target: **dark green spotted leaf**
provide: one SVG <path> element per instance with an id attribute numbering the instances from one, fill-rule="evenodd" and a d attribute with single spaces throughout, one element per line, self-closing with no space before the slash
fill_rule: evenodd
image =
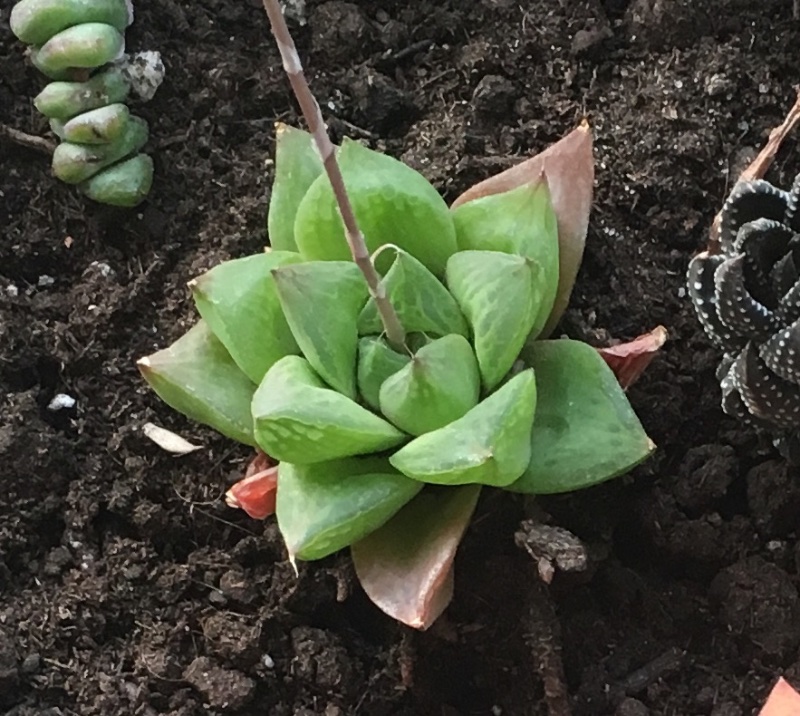
<path id="1" fill-rule="evenodd" d="M 466 321 L 456 301 L 441 282 L 419 261 L 406 251 L 398 251 L 396 258 L 383 281 L 387 296 L 395 309 L 406 332 L 422 332 L 435 336 L 452 334 L 469 335 Z M 359 335 L 380 334 L 384 329 L 374 299 L 370 298 L 359 317 L 358 324 Z"/>
<path id="2" fill-rule="evenodd" d="M 552 205 L 547 181 L 543 178 L 503 193 L 488 195 L 458 206 L 453 212 L 459 250 L 497 251 L 533 259 L 541 270 L 535 276 L 541 296 L 539 308 L 530 336 L 535 338 L 544 326 L 551 312 L 559 283 L 559 247 L 557 219 Z"/>
<path id="3" fill-rule="evenodd" d="M 650 455 L 656 447 L 646 434 L 612 371 L 594 348 L 581 342 L 570 340 L 537 341 L 523 351 L 523 358 L 537 373 L 538 397 L 533 430 L 531 434 L 531 461 L 524 474 L 507 489 L 518 492 L 541 494 L 568 492 L 590 486 L 627 472 Z"/>
<path id="4" fill-rule="evenodd" d="M 170 346 L 138 361 L 137 365 L 143 377 L 160 398 L 175 410 L 200 423 L 210 426 L 226 436 L 244 444 L 255 445 L 250 405 L 256 387 L 238 367 L 204 321 L 200 320 L 197 324 Z"/>
<path id="5" fill-rule="evenodd" d="M 447 260 L 456 250 L 455 231 L 449 209 L 434 187 L 420 174 L 396 159 L 369 149 L 352 140 L 345 139 L 337 155 L 344 181 L 356 216 L 370 252 L 385 244 L 393 244 L 411 253 L 437 276 L 443 275 Z M 340 214 L 327 176 L 319 176 L 299 204 L 293 234 L 300 252 L 308 260 L 347 260 L 350 255 Z M 386 273 L 393 258 L 387 251 L 376 262 L 379 272 Z"/>
<path id="6" fill-rule="evenodd" d="M 535 322 L 541 302 L 541 285 L 537 278 L 540 274 L 538 265 L 530 258 L 493 251 L 468 251 L 457 252 L 448 262 L 446 279 L 448 287 L 462 309 L 472 330 L 474 347 L 481 373 L 484 390 L 489 391 L 494 389 L 508 373 L 516 360 Z"/>
<path id="7" fill-rule="evenodd" d="M 259 383 L 268 369 L 279 359 L 290 354 L 299 354 L 300 350 L 285 318 L 277 294 L 271 270 L 283 265 L 299 263 L 302 259 L 296 252 L 271 251 L 260 254 L 224 262 L 189 283 L 198 311 L 239 367 L 255 384 Z"/>
<path id="8" fill-rule="evenodd" d="M 284 124 L 279 123 L 276 128 L 275 179 L 272 187 L 267 224 L 270 244 L 275 250 L 298 251 L 294 236 L 294 224 L 300 202 L 316 178 L 323 174 L 324 167 L 311 134 Z"/>
<path id="9" fill-rule="evenodd" d="M 357 318 L 368 298 L 368 287 L 358 267 L 351 261 L 316 261 L 278 267 L 272 271 L 280 303 L 289 326 L 303 354 L 314 369 L 330 386 L 353 400 L 356 395 Z"/>
<path id="10" fill-rule="evenodd" d="M 372 336 L 359 339 L 358 355 L 357 380 L 359 394 L 368 405 L 375 410 L 379 411 L 379 392 L 384 381 L 398 371 L 410 361 L 410 356 L 394 351 L 383 338 Z"/>
<path id="11" fill-rule="evenodd" d="M 433 341 L 415 353 L 414 357 L 401 369 L 385 380 L 380 389 L 380 411 L 390 421 L 405 432 L 417 436 L 439 429 L 462 417 L 478 403 L 480 388 L 480 376 L 476 358 L 468 341 L 462 335 L 450 335 Z"/>
<path id="12" fill-rule="evenodd" d="M 382 525 L 419 492 L 423 485 L 400 474 L 384 458 L 349 458 L 303 466 L 284 462 L 280 463 L 276 511 L 278 525 L 287 547 L 290 559 L 314 560 L 323 558 L 366 536 Z"/>
<path id="13" fill-rule="evenodd" d="M 259 447 L 266 453 L 277 460 L 304 465 L 385 450 L 400 444 L 406 436 L 390 424 L 335 390 L 329 389 L 307 360 L 298 356 L 287 356 L 274 364 L 268 371 L 253 397 L 252 404 L 255 437 Z"/>
<path id="14" fill-rule="evenodd" d="M 408 477 L 429 483 L 452 485 L 476 483 L 503 487 L 517 480 L 529 465 L 531 451 L 531 431 L 536 403 L 536 383 L 533 370 L 528 369 L 513 377 L 504 385 L 461 418 L 444 427 L 416 438 L 390 457 L 391 464 Z"/>

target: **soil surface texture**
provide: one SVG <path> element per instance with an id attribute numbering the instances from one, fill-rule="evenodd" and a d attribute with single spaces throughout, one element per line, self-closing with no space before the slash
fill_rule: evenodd
<path id="1" fill-rule="evenodd" d="M 291 570 L 273 520 L 255 521 L 225 505 L 222 495 L 250 459 L 247 451 L 173 413 L 143 385 L 134 361 L 179 336 L 196 316 L 185 283 L 222 260 L 260 251 L 265 243 L 276 121 L 300 124 L 263 10 L 258 0 L 138 0 L 127 47 L 162 52 L 167 78 L 152 101 L 133 108 L 150 123 L 156 179 L 150 200 L 132 212 L 93 205 L 51 177 L 47 154 L 0 137 L 0 713 L 17 716 L 199 715 L 276 716 L 544 715 L 558 700 L 558 649 L 574 716 L 744 716 L 754 713 L 779 673 L 800 682 L 800 597 L 798 593 L 800 482 L 763 436 L 721 414 L 714 371 L 719 355 L 704 336 L 684 293 L 684 273 L 735 177 L 794 102 L 800 32 L 790 0 L 418 0 L 292 2 L 291 28 L 335 140 L 349 134 L 420 169 L 450 201 L 469 185 L 554 142 L 587 115 L 596 133 L 596 200 L 584 260 L 573 300 L 558 332 L 602 346 L 665 325 L 671 340 L 628 395 L 659 452 L 630 476 L 575 495 L 538 501 L 550 522 L 578 534 L 598 556 L 587 575 L 557 575 L 548 591 L 540 588 L 533 561 L 513 540 L 528 507 L 519 497 L 486 490 L 456 562 L 456 597 L 443 618 L 427 633 L 412 633 L 381 614 L 359 590 L 345 555 Z M 0 125 L 53 139 L 31 102 L 44 83 L 7 27 L 11 0 L 4 0 L 0 22 Z M 148 420 L 177 431 L 203 448 L 179 459 L 159 450 L 140 430 Z M 789 138 L 768 178 L 788 185 L 799 167 L 797 139 Z M 73 407 L 48 408 L 58 393 L 76 399 Z"/>

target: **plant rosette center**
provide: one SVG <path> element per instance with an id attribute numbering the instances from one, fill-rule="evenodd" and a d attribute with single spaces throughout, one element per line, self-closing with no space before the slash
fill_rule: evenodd
<path id="1" fill-rule="evenodd" d="M 579 341 L 544 339 L 568 300 L 582 251 L 591 200 L 591 135 L 583 126 L 544 153 L 499 176 L 450 208 L 424 177 L 397 160 L 346 140 L 336 152 L 352 205 L 382 279 L 383 289 L 405 331 L 405 345 L 393 345 L 385 338 L 380 311 L 358 266 L 351 260 L 333 193 L 308 133 L 282 126 L 278 131 L 276 174 L 268 218 L 270 250 L 220 264 L 189 284 L 201 320 L 171 346 L 139 361 L 141 373 L 158 395 L 174 409 L 279 461 L 277 468 L 254 469 L 246 486 L 228 499 L 260 517 L 267 513 L 252 501 L 274 500 L 274 510 L 291 560 L 317 560 L 350 546 L 359 578 L 376 605 L 403 622 L 425 629 L 451 598 L 453 557 L 484 486 L 530 494 L 558 493 L 588 487 L 628 471 L 654 450 L 611 369 L 595 349 Z"/>

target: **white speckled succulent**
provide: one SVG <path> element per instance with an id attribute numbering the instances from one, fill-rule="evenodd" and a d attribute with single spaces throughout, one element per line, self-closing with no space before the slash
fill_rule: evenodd
<path id="1" fill-rule="evenodd" d="M 688 290 L 699 319 L 709 337 L 725 352 L 718 371 L 722 392 L 722 407 L 727 414 L 744 419 L 775 434 L 776 443 L 785 455 L 792 457 L 800 443 L 797 438 L 800 426 L 800 267 L 800 179 L 799 175 L 790 191 L 784 191 L 763 180 L 741 182 L 734 187 L 720 214 L 720 253 L 702 252 L 691 261 L 688 272 Z"/>

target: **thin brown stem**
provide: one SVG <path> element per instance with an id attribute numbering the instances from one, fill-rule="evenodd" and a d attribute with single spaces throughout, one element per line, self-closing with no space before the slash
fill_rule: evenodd
<path id="1" fill-rule="evenodd" d="M 282 59 L 283 65 L 302 112 L 316 143 L 340 211 L 352 257 L 364 276 L 381 318 L 387 338 L 394 348 L 401 349 L 405 343 L 405 331 L 394 308 L 386 295 L 385 288 L 370 258 L 364 237 L 359 228 L 336 157 L 333 145 L 328 135 L 319 106 L 307 83 L 296 47 L 287 26 L 278 0 L 262 0 L 270 21 Z"/>

